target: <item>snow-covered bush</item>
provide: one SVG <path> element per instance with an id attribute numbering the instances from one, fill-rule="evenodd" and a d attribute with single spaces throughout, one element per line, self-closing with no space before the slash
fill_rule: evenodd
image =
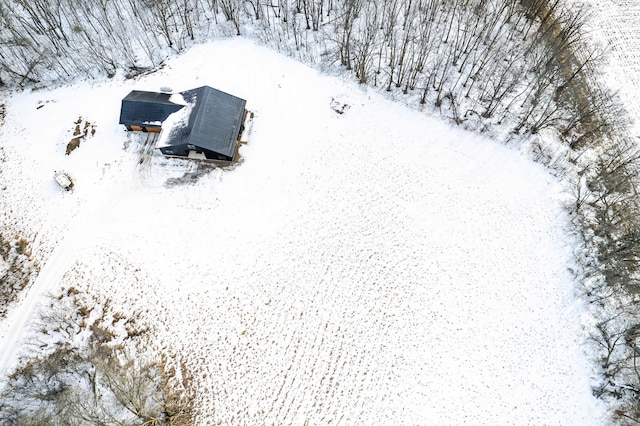
<path id="1" fill-rule="evenodd" d="M 109 425 L 132 424 L 190 424 L 190 403 L 185 386 L 188 380 L 183 369 L 178 376 L 162 356 L 149 352 L 147 342 L 148 328 L 131 318 L 125 318 L 111 307 L 108 299 L 87 295 L 72 287 L 49 299 L 51 304 L 43 308 L 36 326 L 37 336 L 30 346 L 28 354 L 2 384 L 0 395 L 0 424 L 100 424 Z"/>

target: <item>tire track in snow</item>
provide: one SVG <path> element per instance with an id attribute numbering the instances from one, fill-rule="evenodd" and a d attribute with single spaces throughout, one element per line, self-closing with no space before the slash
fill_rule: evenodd
<path id="1" fill-rule="evenodd" d="M 353 176 L 338 177 L 335 185 L 344 191 L 328 191 L 336 202 L 331 202 L 321 195 L 301 217 L 306 223 L 291 230 L 286 248 L 279 239 L 261 242 L 267 255 L 259 260 L 259 266 L 247 276 L 234 277 L 231 288 L 240 283 L 249 287 L 234 292 L 213 312 L 193 317 L 190 322 L 212 317 L 214 322 L 202 324 L 217 334 L 201 351 L 211 361 L 204 363 L 194 355 L 190 364 L 204 369 L 198 388 L 208 390 L 202 410 L 206 414 L 206 407 L 215 407 L 222 423 L 265 420 L 277 424 L 300 424 L 309 419 L 323 423 L 334 422 L 380 421 L 379 413 L 384 412 L 388 424 L 397 414 L 402 418 L 410 416 L 396 397 L 390 397 L 402 382 L 392 366 L 399 354 L 390 359 L 386 356 L 401 346 L 401 315 L 410 318 L 416 310 L 411 305 L 424 303 L 425 293 L 404 284 L 402 270 L 418 260 L 413 248 L 404 243 L 409 227 L 402 227 L 397 218 L 390 222 L 378 220 L 382 214 L 390 215 L 384 194 L 374 185 L 366 189 L 345 185 Z M 428 316 L 414 318 L 411 325 L 425 330 Z M 309 243 L 309 235 L 320 235 L 319 239 Z M 247 300 L 257 300 L 255 304 L 246 307 Z M 316 176 L 306 176 L 312 184 Z M 406 395 L 411 389 L 402 388 Z M 219 277 L 226 282 L 228 277 Z"/>

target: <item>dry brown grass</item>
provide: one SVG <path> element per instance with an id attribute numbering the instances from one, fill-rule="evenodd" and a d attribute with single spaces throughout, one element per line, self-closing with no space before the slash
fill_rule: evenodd
<path id="1" fill-rule="evenodd" d="M 90 137 L 94 136 L 96 131 L 96 125 L 90 122 L 81 116 L 76 121 L 72 137 L 68 143 L 66 147 L 66 155 L 68 155 L 75 150 L 80 147 L 81 142 L 86 140 Z"/>
<path id="2" fill-rule="evenodd" d="M 0 258 L 5 267 L 0 274 L 0 318 L 4 317 L 10 304 L 16 301 L 21 291 L 25 289 L 37 271 L 37 268 L 32 258 L 31 250 L 29 242 L 18 234 L 8 238 L 0 233 Z"/>

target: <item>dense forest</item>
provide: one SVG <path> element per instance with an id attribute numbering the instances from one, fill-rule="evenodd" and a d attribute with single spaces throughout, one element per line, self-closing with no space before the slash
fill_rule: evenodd
<path id="1" fill-rule="evenodd" d="M 93 0 L 1 0 L 0 5 L 0 85 L 8 89 L 44 87 L 89 78 L 135 77 L 161 68 L 164 60 L 195 44 L 222 37 L 246 36 L 330 72 L 345 72 L 361 84 L 372 86 L 415 108 L 442 115 L 461 127 L 486 133 L 505 142 L 528 145 L 531 155 L 574 188 L 574 202 L 569 208 L 582 245 L 575 255 L 581 267 L 574 272 L 598 322 L 592 334 L 603 375 L 602 383 L 593 391 L 598 396 L 615 402 L 621 421 L 639 421 L 640 371 L 637 367 L 640 337 L 639 280 L 640 207 L 636 187 L 639 154 L 623 109 L 597 78 L 604 54 L 586 37 L 584 24 L 589 12 L 581 8 L 570 8 L 559 0 Z M 542 133 L 558 142 L 549 145 L 535 137 Z"/>

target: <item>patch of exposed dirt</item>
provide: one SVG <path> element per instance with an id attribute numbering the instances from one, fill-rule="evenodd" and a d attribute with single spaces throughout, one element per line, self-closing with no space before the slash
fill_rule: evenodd
<path id="1" fill-rule="evenodd" d="M 55 101 L 50 100 L 46 100 L 46 101 L 39 100 L 35 108 L 38 109 L 38 110 L 42 108 L 46 105 Z"/>
<path id="2" fill-rule="evenodd" d="M 1 105 L 0 103 L 0 126 L 4 124 L 6 116 L 6 106 L 3 102 Z"/>
<path id="3" fill-rule="evenodd" d="M 167 187 L 172 187 L 184 185 L 188 185 L 197 183 L 200 179 L 212 171 L 218 168 L 215 164 L 208 162 L 198 162 L 195 171 L 186 172 L 183 176 L 175 178 L 170 178 L 166 180 L 165 185 Z"/>
<path id="4" fill-rule="evenodd" d="M 81 142 L 84 141 L 95 134 L 96 130 L 96 125 L 90 122 L 81 116 L 75 123 L 75 128 L 74 128 L 72 137 L 68 143 L 66 147 L 66 155 L 68 155 L 80 146 Z"/>

